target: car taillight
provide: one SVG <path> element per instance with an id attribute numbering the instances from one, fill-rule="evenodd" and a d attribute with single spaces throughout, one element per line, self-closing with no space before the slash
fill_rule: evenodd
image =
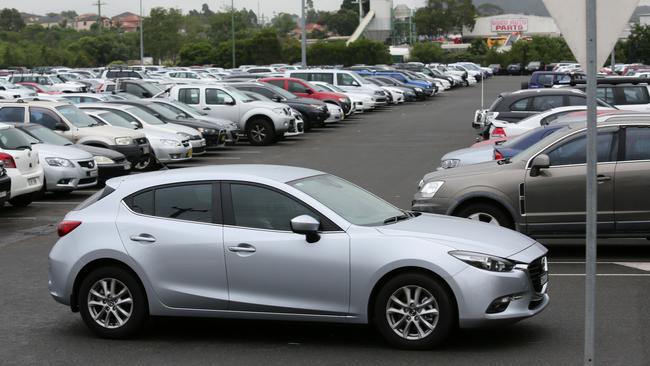
<path id="1" fill-rule="evenodd" d="M 504 158 L 503 154 L 499 151 L 496 149 L 494 149 L 494 160 L 503 160 Z"/>
<path id="2" fill-rule="evenodd" d="M 9 169 L 10 168 L 16 168 L 16 166 L 15 161 L 11 155 L 4 153 L 0 153 L 0 162 L 1 160 L 4 164 L 5 168 Z"/>
<path id="3" fill-rule="evenodd" d="M 502 137 L 506 137 L 506 133 L 504 128 L 500 127 L 495 127 L 491 133 L 491 136 L 494 138 Z"/>
<path id="4" fill-rule="evenodd" d="M 82 224 L 82 222 L 80 221 L 63 221 L 58 224 L 57 230 L 59 238 L 60 237 L 62 237 L 68 234 Z"/>

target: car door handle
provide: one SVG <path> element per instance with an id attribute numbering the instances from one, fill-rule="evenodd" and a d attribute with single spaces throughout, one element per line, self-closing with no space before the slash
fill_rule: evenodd
<path id="1" fill-rule="evenodd" d="M 598 175 L 597 177 L 597 181 L 600 182 L 610 181 L 612 178 L 609 176 L 602 175 Z"/>
<path id="2" fill-rule="evenodd" d="M 152 235 L 144 233 L 137 235 L 133 235 L 129 238 L 133 241 L 142 242 L 152 243 L 156 242 L 156 239 Z"/>
<path id="3" fill-rule="evenodd" d="M 256 252 L 256 248 L 249 244 L 240 244 L 237 246 L 229 246 L 228 249 L 229 251 L 237 253 L 239 252 L 246 253 L 252 253 Z"/>

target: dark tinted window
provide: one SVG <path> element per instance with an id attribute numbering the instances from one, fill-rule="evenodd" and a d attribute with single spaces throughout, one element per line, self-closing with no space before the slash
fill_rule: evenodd
<path id="1" fill-rule="evenodd" d="M 288 91 L 292 92 L 293 93 L 305 93 L 307 92 L 307 88 L 302 84 L 298 82 L 294 81 L 288 81 Z"/>
<path id="2" fill-rule="evenodd" d="M 34 107 L 30 107 L 30 123 L 33 123 L 41 125 L 50 129 L 54 129 L 58 122 L 62 122 L 59 116 L 53 112 L 47 109 Z"/>
<path id="3" fill-rule="evenodd" d="M 626 131 L 625 160 L 650 160 L 650 128 L 628 127 Z"/>
<path id="4" fill-rule="evenodd" d="M 511 103 L 510 110 L 513 111 L 527 111 L 528 109 L 528 105 L 531 98 L 525 98 L 517 101 L 512 104 Z"/>
<path id="5" fill-rule="evenodd" d="M 553 83 L 553 75 L 551 74 L 541 74 L 543 75 L 539 75 L 538 78 L 537 83 L 545 86 L 548 85 L 552 85 Z"/>
<path id="6" fill-rule="evenodd" d="M 132 210 L 137 213 L 165 218 L 190 221 L 212 223 L 213 221 L 212 198 L 212 184 L 188 184 L 188 185 L 164 187 L 144 192 L 136 195 L 127 200 L 127 203 Z"/>
<path id="7" fill-rule="evenodd" d="M 138 85 L 130 83 L 126 84 L 125 92 L 139 97 L 143 97 L 145 92 L 143 88 Z"/>
<path id="8" fill-rule="evenodd" d="M 530 109 L 533 111 L 544 111 L 555 108 L 563 106 L 563 96 L 559 95 L 545 95 L 543 96 L 538 96 L 533 98 L 532 103 Z"/>
<path id="9" fill-rule="evenodd" d="M 217 89 L 205 89 L 205 103 L 211 105 L 217 105 L 226 104 L 226 101 L 232 101 L 232 97 L 228 94 L 221 90 Z"/>
<path id="10" fill-rule="evenodd" d="M 307 78 L 302 77 L 292 74 L 292 77 L 295 77 L 307 80 L 308 81 L 319 81 L 326 82 L 332 84 L 334 84 L 334 77 L 333 73 L 310 73 Z"/>
<path id="11" fill-rule="evenodd" d="M 290 76 L 294 78 L 299 78 L 304 80 L 308 80 L 309 78 L 309 74 L 307 73 L 291 73 Z"/>
<path id="12" fill-rule="evenodd" d="M 147 215 L 154 215 L 154 191 L 150 190 L 139 194 L 132 197 L 131 202 L 129 206 L 134 212 Z"/>
<path id="13" fill-rule="evenodd" d="M 597 90 L 597 98 L 598 98 L 612 104 L 615 104 L 613 89 L 614 88 L 608 87 L 598 87 Z M 583 104 L 585 103 L 583 98 Z"/>
<path id="14" fill-rule="evenodd" d="M 257 186 L 241 184 L 231 184 L 231 193 L 233 209 L 234 224 L 238 226 L 274 230 L 291 231 L 290 222 L 293 218 L 302 215 L 309 215 L 315 218 L 320 217 L 303 205 L 285 195 L 269 189 Z"/>
<path id="15" fill-rule="evenodd" d="M 272 99 L 278 96 L 278 95 L 271 90 L 266 88 L 260 87 L 252 87 L 248 88 L 241 88 L 249 91 L 260 94 L 270 99 Z"/>
<path id="16" fill-rule="evenodd" d="M 179 89 L 179 93 L 178 100 L 186 104 L 191 104 L 195 105 L 200 103 L 200 93 L 198 88 L 181 88 L 183 89 Z"/>
<path id="17" fill-rule="evenodd" d="M 623 86 L 624 104 L 646 104 L 650 103 L 650 96 L 648 95 L 648 91 L 647 86 Z"/>
<path id="18" fill-rule="evenodd" d="M 580 136 L 573 138 L 557 147 L 553 148 L 548 154 L 552 166 L 575 164 L 586 164 L 586 136 L 583 132 Z M 617 141 L 615 131 L 599 132 L 597 141 L 598 149 L 598 162 L 605 162 L 616 161 Z"/>
<path id="19" fill-rule="evenodd" d="M 24 107 L 4 107 L 0 109 L 0 122 L 24 122 L 25 112 Z"/>
<path id="20" fill-rule="evenodd" d="M 31 145 L 29 136 L 16 128 L 9 128 L 0 130 L 0 148 L 8 150 L 14 150 L 27 148 Z"/>

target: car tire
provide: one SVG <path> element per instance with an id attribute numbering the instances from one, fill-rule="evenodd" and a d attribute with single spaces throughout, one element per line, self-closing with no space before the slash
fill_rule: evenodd
<path id="1" fill-rule="evenodd" d="M 303 122 L 303 132 L 309 132 L 312 128 L 313 127 L 311 122 L 307 116 L 301 112 L 298 112 L 301 114 Z"/>
<path id="2" fill-rule="evenodd" d="M 12 198 L 9 199 L 9 203 L 13 206 L 23 208 L 21 207 L 26 207 L 32 203 L 34 199 L 34 194 L 28 194 L 22 195 Z"/>
<path id="3" fill-rule="evenodd" d="M 384 284 L 377 294 L 374 306 L 374 324 L 385 340 L 395 347 L 414 350 L 430 349 L 438 345 L 447 339 L 456 326 L 457 322 L 457 312 L 455 304 L 448 290 L 434 276 L 415 272 L 398 275 Z"/>
<path id="4" fill-rule="evenodd" d="M 82 319 L 85 323 L 94 333 L 103 338 L 118 339 L 126 339 L 137 335 L 145 326 L 149 318 L 147 300 L 144 290 L 135 276 L 123 268 L 112 266 L 98 268 L 89 273 L 82 281 L 78 292 L 77 301 Z"/>
<path id="5" fill-rule="evenodd" d="M 471 204 L 458 210 L 455 214 L 455 216 L 483 222 L 500 226 L 505 227 L 510 229 L 514 229 L 514 225 L 511 218 L 509 216 L 503 209 L 495 205 L 487 203 L 479 203 L 475 204 Z"/>
<path id="6" fill-rule="evenodd" d="M 271 144 L 275 139 L 275 133 L 272 124 L 268 121 L 264 119 L 259 118 L 253 120 L 247 124 L 247 129 L 246 133 L 250 144 L 256 146 L 263 146 Z"/>

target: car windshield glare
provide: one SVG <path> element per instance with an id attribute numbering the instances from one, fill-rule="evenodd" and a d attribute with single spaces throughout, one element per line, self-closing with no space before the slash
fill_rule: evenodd
<path id="1" fill-rule="evenodd" d="M 75 126 L 79 128 L 83 128 L 96 126 L 99 124 L 85 113 L 74 106 L 67 105 L 65 106 L 60 106 L 56 108 L 67 120 Z"/>
<path id="2" fill-rule="evenodd" d="M 30 127 L 27 131 L 30 135 L 43 142 L 44 143 L 55 145 L 64 146 L 72 145 L 71 141 L 59 134 L 45 127 L 40 126 L 36 127 L 31 126 L 38 126 L 32 123 Z"/>
<path id="3" fill-rule="evenodd" d="M 573 129 L 569 126 L 561 128 L 547 136 L 531 146 L 517 154 L 511 159 L 521 161 L 526 161 L 530 159 L 534 155 L 541 151 L 541 149 L 551 144 L 560 137 L 568 132 L 568 130 Z"/>
<path id="4" fill-rule="evenodd" d="M 166 123 L 164 122 L 152 114 L 144 110 L 137 107 L 133 107 L 126 110 L 130 113 L 146 123 L 153 125 L 162 125 Z"/>
<path id="5" fill-rule="evenodd" d="M 403 211 L 369 192 L 351 183 L 332 175 L 324 174 L 301 179 L 290 182 L 288 184 L 310 196 L 339 215 L 346 220 L 355 225 L 366 226 L 375 226 L 384 225 L 384 221 L 388 219 L 404 215 Z"/>

